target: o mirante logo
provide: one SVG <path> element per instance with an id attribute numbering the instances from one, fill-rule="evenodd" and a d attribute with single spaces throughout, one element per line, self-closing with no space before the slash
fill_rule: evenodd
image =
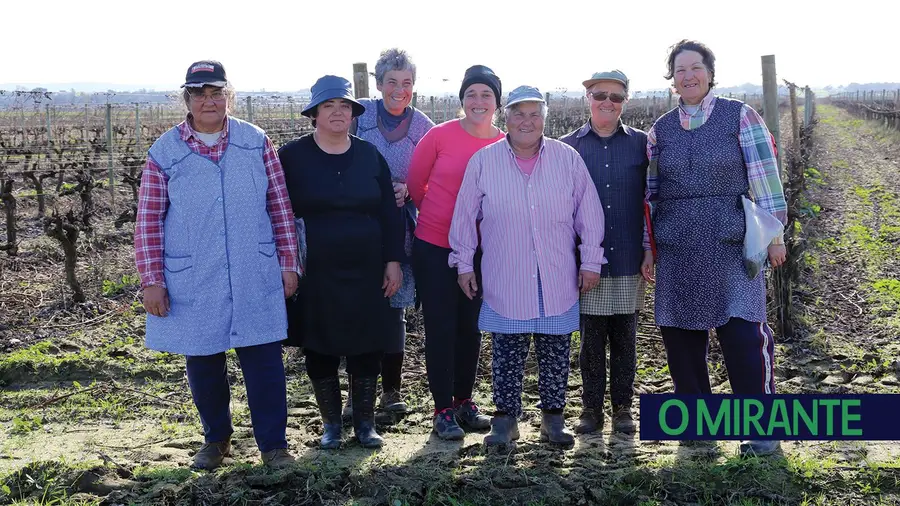
<path id="1" fill-rule="evenodd" d="M 894 440 L 900 439 L 900 432 L 894 422 L 900 415 L 900 395 L 761 395 L 757 396 L 646 394 L 640 396 L 640 439 L 663 440 L 763 440 L 767 439 L 788 440 L 839 440 L 843 439 Z"/>

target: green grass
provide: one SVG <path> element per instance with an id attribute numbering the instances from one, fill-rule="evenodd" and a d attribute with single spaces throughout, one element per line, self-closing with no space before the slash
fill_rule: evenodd
<path id="1" fill-rule="evenodd" d="M 104 297 L 112 297 L 122 293 L 129 289 L 140 288 L 140 277 L 136 275 L 123 274 L 119 280 L 113 280 L 103 279 L 101 291 Z"/>
<path id="2" fill-rule="evenodd" d="M 184 358 L 171 355 L 149 351 L 131 335 L 133 331 L 126 321 L 116 326 L 103 328 L 109 332 L 119 335 L 94 348 L 71 349 L 77 344 L 63 350 L 48 339 L 14 351 L 0 358 L 0 384 L 89 378 L 104 377 L 155 377 L 159 378 L 172 377 L 180 373 Z M 72 335 L 77 343 L 86 337 L 77 333 Z"/>

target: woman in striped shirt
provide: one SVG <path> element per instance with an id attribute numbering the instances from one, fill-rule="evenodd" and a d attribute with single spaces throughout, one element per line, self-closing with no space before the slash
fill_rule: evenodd
<path id="1" fill-rule="evenodd" d="M 497 409 L 491 421 L 492 431 L 483 441 L 488 445 L 504 445 L 519 438 L 517 419 L 522 415 L 521 397 L 525 364 L 533 335 L 539 369 L 540 407 L 542 411 L 541 440 L 567 445 L 574 443 L 574 436 L 565 427 L 563 412 L 568 377 L 571 333 L 579 328 L 579 292 L 588 292 L 599 283 L 603 255 L 604 217 L 598 194 L 581 156 L 570 145 L 542 136 L 547 107 L 539 89 L 523 86 L 511 91 L 506 109 L 508 133 L 506 139 L 478 151 L 469 162 L 455 208 L 450 233 L 451 254 L 448 262 L 459 271 L 458 283 L 468 297 L 474 298 L 479 289 L 473 270 L 473 259 L 480 242 L 477 222 L 480 218 L 484 297 L 479 318 L 479 329 L 493 333 L 492 363 L 493 399 Z M 580 272 L 576 251 L 580 252 Z M 576 250 L 576 237 L 582 239 Z"/>

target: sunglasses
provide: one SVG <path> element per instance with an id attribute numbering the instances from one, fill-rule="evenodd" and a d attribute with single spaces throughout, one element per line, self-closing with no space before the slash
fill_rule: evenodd
<path id="1" fill-rule="evenodd" d="M 608 98 L 611 102 L 616 103 L 622 103 L 627 99 L 626 95 L 618 93 L 608 93 L 604 91 L 599 91 L 597 92 L 589 92 L 588 95 L 594 100 L 600 102 L 604 101 Z"/>

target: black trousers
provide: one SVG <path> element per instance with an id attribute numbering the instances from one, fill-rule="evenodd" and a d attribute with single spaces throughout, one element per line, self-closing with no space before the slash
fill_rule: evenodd
<path id="1" fill-rule="evenodd" d="M 322 354 L 308 349 L 304 349 L 307 373 L 311 380 L 319 380 L 338 375 L 341 357 L 337 356 Z M 375 352 L 359 355 L 347 356 L 347 374 L 362 377 L 371 377 L 380 375 L 383 352 Z"/>
<path id="2" fill-rule="evenodd" d="M 457 283 L 457 270 L 448 266 L 448 258 L 451 250 L 415 238 L 413 246 L 413 266 L 418 294 L 421 300 L 426 338 L 425 347 L 427 376 L 435 407 L 439 411 L 453 406 L 454 402 L 471 398 L 477 371 L 482 335 L 478 327 L 478 320 L 481 304 L 481 296 L 469 300 Z M 477 274 L 480 254 L 475 260 Z M 482 281 L 477 277 L 479 285 Z"/>
<path id="3" fill-rule="evenodd" d="M 634 393 L 633 387 L 636 371 L 636 341 L 637 313 L 605 316 L 589 315 L 581 314 L 581 345 L 579 358 L 583 385 L 582 398 L 584 407 L 596 410 L 602 410 L 606 384 L 606 347 L 609 343 L 610 383 L 610 398 L 613 406 L 631 406 Z"/>
<path id="4" fill-rule="evenodd" d="M 732 390 L 736 394 L 775 394 L 774 371 L 774 341 L 772 331 L 765 322 L 752 322 L 738 318 L 731 318 L 727 323 L 716 329 Z M 690 330 L 671 327 L 661 327 L 671 377 L 677 394 L 711 394 L 707 363 L 709 332 L 704 330 Z"/>

